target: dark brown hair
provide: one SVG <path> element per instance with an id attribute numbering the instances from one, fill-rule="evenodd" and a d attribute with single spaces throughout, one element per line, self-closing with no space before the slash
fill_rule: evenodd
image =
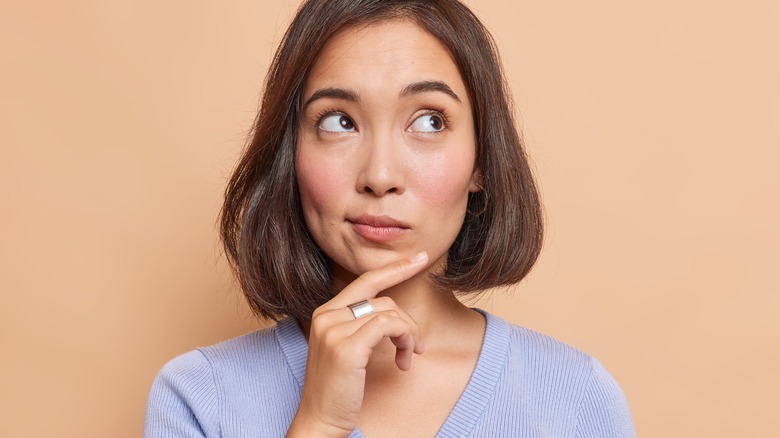
<path id="1" fill-rule="evenodd" d="M 450 51 L 459 69 L 472 102 L 477 147 L 475 164 L 481 175 L 481 191 L 470 194 L 463 226 L 449 251 L 447 264 L 443 272 L 433 277 L 438 286 L 461 293 L 476 292 L 493 287 L 513 284 L 525 277 L 537 259 L 542 243 L 542 217 L 540 200 L 521 140 L 516 129 L 505 82 L 492 37 L 475 15 L 458 0 L 308 0 L 303 4 L 286 32 L 269 69 L 261 105 L 247 146 L 227 186 L 220 219 L 221 235 L 227 256 L 253 312 L 259 316 L 274 319 L 289 315 L 299 320 L 309 320 L 314 309 L 335 295 L 327 258 L 311 237 L 303 220 L 294 167 L 296 140 L 306 78 L 320 51 L 332 35 L 348 26 L 371 24 L 390 19 L 411 19 L 440 40 Z"/>

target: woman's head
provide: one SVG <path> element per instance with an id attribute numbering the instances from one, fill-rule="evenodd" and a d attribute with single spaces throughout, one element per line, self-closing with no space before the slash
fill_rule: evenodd
<path id="1" fill-rule="evenodd" d="M 228 186 L 221 220 L 223 243 L 252 309 L 259 315 L 274 318 L 287 314 L 303 320 L 309 318 L 312 310 L 334 295 L 332 272 L 342 269 L 354 274 L 377 267 L 364 262 L 376 256 L 401 257 L 423 249 L 445 254 L 433 278 L 441 287 L 461 293 L 515 283 L 528 273 L 540 251 L 542 231 L 540 206 L 534 182 L 515 127 L 500 66 L 490 35 L 466 7 L 454 0 L 315 0 L 304 3 L 283 38 L 267 77 L 265 93 L 250 142 Z M 387 240 L 359 232 L 361 225 L 386 215 L 415 232 L 427 209 L 440 223 L 440 239 L 426 230 L 425 241 L 415 248 L 396 235 Z M 366 65 L 366 56 L 357 60 L 348 50 L 369 54 L 371 47 L 357 42 L 375 36 L 373 44 L 388 44 L 401 50 L 402 57 L 377 57 L 377 62 L 397 63 L 397 77 L 386 70 L 366 68 L 368 76 L 349 75 L 350 68 L 330 69 L 334 62 L 353 62 L 355 66 Z M 322 194 L 348 187 L 347 180 L 354 182 L 344 204 Z M 415 203 L 398 202 L 412 180 Z M 340 165 L 349 176 L 328 187 Z M 426 53 L 415 54 L 422 50 L 440 57 L 425 70 Z M 369 253 L 354 252 L 352 238 L 360 240 Z M 339 154 L 322 155 L 323 148 L 341 148 Z M 401 178 L 390 182 L 374 176 L 389 174 Z M 347 223 L 332 227 L 340 213 Z M 382 95 L 400 98 L 377 104 Z M 429 199 L 434 187 L 443 197 Z M 450 137 L 426 131 L 446 131 Z M 344 238 L 352 229 L 357 235 Z M 457 121 L 446 119 L 452 112 Z"/>

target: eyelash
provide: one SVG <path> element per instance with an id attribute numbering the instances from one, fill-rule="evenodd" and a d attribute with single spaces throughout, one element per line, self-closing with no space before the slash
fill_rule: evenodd
<path id="1" fill-rule="evenodd" d="M 447 114 L 446 110 L 442 107 L 436 106 L 429 106 L 419 117 L 425 115 L 435 115 L 441 117 L 445 127 L 440 131 L 429 132 L 426 134 L 440 134 L 450 128 L 450 119 Z M 317 113 L 314 119 L 314 127 L 318 129 L 325 117 L 333 115 L 342 115 L 351 119 L 349 115 L 342 111 L 335 108 L 327 108 Z"/>
<path id="2" fill-rule="evenodd" d="M 339 114 L 337 115 L 343 115 L 349 117 L 346 113 L 337 109 L 333 108 L 329 108 L 321 111 L 317 113 L 314 119 L 314 127 L 318 129 L 326 115 L 327 116 Z"/>
<path id="3" fill-rule="evenodd" d="M 446 130 L 450 129 L 450 120 L 445 109 L 441 107 L 435 106 L 429 106 L 422 115 L 435 115 L 441 117 L 444 127 L 441 131 L 436 131 L 425 133 L 428 134 L 442 134 Z"/>

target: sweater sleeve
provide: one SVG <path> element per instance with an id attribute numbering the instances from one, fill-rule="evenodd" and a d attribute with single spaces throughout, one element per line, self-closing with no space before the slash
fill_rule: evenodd
<path id="1" fill-rule="evenodd" d="M 148 399 L 144 425 L 144 438 L 169 437 L 219 437 L 219 424 L 218 419 L 219 395 L 212 367 L 202 352 L 195 350 L 175 358 L 165 365 L 154 380 Z"/>
<path id="2" fill-rule="evenodd" d="M 580 438 L 632 438 L 636 436 L 631 415 L 626 398 L 618 384 L 603 366 L 595 359 L 591 358 L 591 375 L 584 392 L 577 416 L 577 423 L 575 437 Z"/>

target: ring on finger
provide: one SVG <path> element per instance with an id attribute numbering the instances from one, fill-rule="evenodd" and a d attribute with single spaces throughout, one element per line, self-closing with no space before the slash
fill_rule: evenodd
<path id="1" fill-rule="evenodd" d="M 366 300 L 365 300 L 352 304 L 348 306 L 354 315 L 355 319 L 357 319 L 370 314 L 373 313 L 374 310 L 370 303 Z"/>

